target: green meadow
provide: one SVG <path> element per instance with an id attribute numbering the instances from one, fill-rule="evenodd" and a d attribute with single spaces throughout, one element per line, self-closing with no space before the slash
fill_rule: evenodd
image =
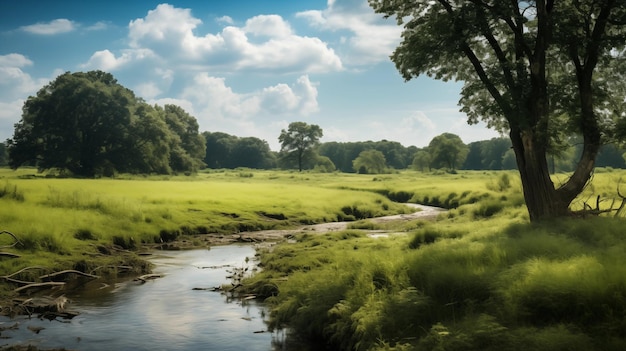
<path id="1" fill-rule="evenodd" d="M 300 337 L 310 340 L 323 340 L 328 349 L 359 350 L 625 350 L 626 346 L 626 225 L 624 218 L 614 218 L 615 212 L 598 217 L 562 219 L 531 225 L 521 198 L 519 181 L 513 172 L 463 172 L 455 175 L 425 175 L 405 173 L 358 184 L 362 189 L 399 194 L 406 192 L 411 201 L 422 201 L 454 207 L 433 221 L 418 220 L 382 227 L 366 220 L 355 222 L 349 230 L 325 235 L 300 234 L 291 243 L 282 243 L 260 253 L 261 271 L 245 281 L 246 292 L 263 296 L 271 307 L 270 328 L 292 327 Z M 621 204 L 616 188 L 626 172 L 598 169 L 591 183 L 572 207 L 584 208 L 586 203 L 594 209 L 600 194 L 600 209 L 607 209 L 615 198 L 614 208 Z M 373 238 L 360 228 L 389 230 L 395 234 L 385 238 Z M 554 179 L 557 184 L 566 175 L 557 175 Z"/>
<path id="2" fill-rule="evenodd" d="M 150 269 L 135 253 L 145 245 L 183 239 L 202 245 L 202 236 L 217 236 L 245 231 L 294 228 L 300 225 L 338 221 L 353 221 L 348 230 L 325 234 L 301 233 L 259 252 L 261 270 L 245 280 L 243 290 L 267 299 L 270 328 L 291 327 L 301 338 L 324 341 L 331 349 L 355 350 L 626 350 L 626 222 L 614 212 L 583 218 L 569 218 L 530 225 L 523 200 L 519 179 L 515 172 L 492 172 L 426 173 L 407 171 L 384 175 L 332 174 L 239 170 L 202 172 L 192 176 L 152 177 L 120 176 L 114 179 L 68 179 L 48 177 L 31 169 L 16 170 L 0 169 L 0 228 L 16 235 L 20 243 L 12 248 L 13 238 L 0 234 L 0 251 L 18 254 L 19 258 L 0 257 L 0 272 L 7 274 L 29 266 L 42 266 L 52 272 L 71 268 L 102 275 L 105 267 L 132 266 L 137 274 Z M 583 194 L 573 203 L 572 208 L 615 208 L 622 202 L 617 193 L 626 171 L 599 168 Z M 377 223 L 367 218 L 410 212 L 408 208 L 396 202 L 412 202 L 448 208 L 435 219 Z M 374 238 L 367 235 L 369 230 L 386 230 L 390 236 Z M 565 173 L 553 176 L 556 184 L 567 179 Z M 15 287 L 7 284 L 0 286 L 3 295 Z M 626 185 L 619 190 L 626 194 Z"/>
<path id="3" fill-rule="evenodd" d="M 54 271 L 75 268 L 88 271 L 103 266 L 120 266 L 137 265 L 136 257 L 114 253 L 138 250 L 143 245 L 187 239 L 200 245 L 202 235 L 221 235 L 255 230 L 290 228 L 298 225 L 365 218 L 407 212 L 407 207 L 395 203 L 377 193 L 344 189 L 335 184 L 359 182 L 359 177 L 345 175 L 327 176 L 282 172 L 253 172 L 245 170 L 203 173 L 193 176 L 165 177 L 119 177 L 115 179 L 67 179 L 48 177 L 31 169 L 10 170 L 0 168 L 0 229 L 14 233 L 21 243 L 7 250 L 14 241 L 10 235 L 0 235 L 0 245 L 7 251 L 22 255 L 18 259 L 0 258 L 0 271 L 7 274 L 28 266 L 42 266 Z M 141 271 L 147 268 L 139 264 Z"/>

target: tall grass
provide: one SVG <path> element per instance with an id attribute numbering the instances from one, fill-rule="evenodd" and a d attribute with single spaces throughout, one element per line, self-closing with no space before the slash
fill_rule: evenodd
<path id="1" fill-rule="evenodd" d="M 483 179 L 484 190 L 471 190 L 489 194 L 474 202 L 466 202 L 431 224 L 421 221 L 397 226 L 397 230 L 405 231 L 410 235 L 376 239 L 357 234 L 360 230 L 353 229 L 346 235 L 302 236 L 294 243 L 285 243 L 260 255 L 264 270 L 245 283 L 250 290 L 269 295 L 271 326 L 289 325 L 305 337 L 323 339 L 342 350 L 621 350 L 626 348 L 626 243 L 624 236 L 625 220 L 612 218 L 566 219 L 531 225 L 516 202 L 515 187 L 499 187 L 493 193 L 487 187 L 495 184 Z M 496 202 L 499 209 L 485 216 L 481 210 Z M 462 194 L 467 190 L 453 189 L 457 183 L 444 190 Z"/>

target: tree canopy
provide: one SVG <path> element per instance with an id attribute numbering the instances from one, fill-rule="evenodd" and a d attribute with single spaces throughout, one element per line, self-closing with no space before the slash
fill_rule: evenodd
<path id="1" fill-rule="evenodd" d="M 590 179 L 600 147 L 607 140 L 624 136 L 626 117 L 624 98 L 626 79 L 626 3 L 622 0 L 541 0 L 537 1 L 465 0 L 368 0 L 377 12 L 396 17 L 398 24 L 404 26 L 401 43 L 393 53 L 392 60 L 404 78 L 408 80 L 423 74 L 439 79 L 463 81 L 460 104 L 470 123 L 485 122 L 487 126 L 509 134 L 523 185 L 524 195 L 531 220 L 568 215 L 570 203 L 582 190 Z M 550 179 L 546 155 L 564 133 L 582 135 L 583 151 L 571 177 L 557 189 Z"/>
<path id="2" fill-rule="evenodd" d="M 111 175 L 117 172 L 152 173 L 191 172 L 203 167 L 204 140 L 199 134 L 197 121 L 178 106 L 168 105 L 164 107 L 150 106 L 128 89 L 119 84 L 111 74 L 100 71 L 64 73 L 38 91 L 37 95 L 29 97 L 24 104 L 22 118 L 15 126 L 13 138 L 7 141 L 10 167 L 17 168 L 25 164 L 35 165 L 40 170 L 55 169 L 81 176 Z"/>
<path id="3" fill-rule="evenodd" d="M 383 153 L 379 150 L 370 149 L 361 152 L 357 158 L 353 160 L 353 169 L 359 173 L 375 174 L 379 174 L 384 172 L 387 166 L 387 162 Z"/>
<path id="4" fill-rule="evenodd" d="M 302 171 L 304 165 L 307 160 L 316 160 L 315 148 L 319 145 L 319 140 L 323 135 L 322 129 L 317 125 L 310 125 L 304 122 L 293 122 L 288 125 L 288 130 L 282 129 L 279 138 L 281 146 L 281 156 L 283 160 L 295 162 L 299 171 Z"/>
<path id="5" fill-rule="evenodd" d="M 437 168 L 447 168 L 450 170 L 456 170 L 461 165 L 462 165 L 466 158 L 469 150 L 458 135 L 450 133 L 444 133 L 433 138 L 429 144 L 428 149 L 431 156 L 431 166 Z"/>

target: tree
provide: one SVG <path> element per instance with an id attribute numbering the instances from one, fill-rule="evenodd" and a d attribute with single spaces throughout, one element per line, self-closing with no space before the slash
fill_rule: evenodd
<path id="1" fill-rule="evenodd" d="M 425 73 L 438 79 L 463 81 L 460 103 L 471 124 L 482 120 L 490 127 L 509 134 L 521 178 L 524 196 L 531 221 L 569 215 L 569 204 L 583 189 L 590 179 L 603 138 L 623 136 L 624 127 L 626 117 L 624 103 L 626 53 L 626 3 L 622 0 L 514 0 L 510 1 L 492 0 L 368 0 L 376 12 L 396 17 L 399 25 L 404 25 L 402 41 L 392 55 L 392 59 L 406 81 Z M 572 176 L 557 189 L 550 178 L 546 156 L 557 130 L 567 130 L 568 134 L 581 134 L 584 142 L 583 151 Z"/>
<path id="2" fill-rule="evenodd" d="M 199 127 L 196 119 L 188 114 L 185 110 L 178 106 L 174 105 L 165 105 L 163 111 L 168 128 L 173 132 L 173 138 L 171 139 L 170 156 L 170 163 L 174 171 L 196 171 L 204 166 L 203 159 L 206 153 L 206 141 L 198 132 Z"/>
<path id="3" fill-rule="evenodd" d="M 36 96 L 30 96 L 24 104 L 22 118 L 15 126 L 13 138 L 8 140 L 9 165 L 14 168 L 27 164 L 35 165 L 40 170 L 56 169 L 70 172 L 75 175 L 88 177 L 104 175 L 108 176 L 118 172 L 145 173 L 169 173 L 173 171 L 194 171 L 198 169 L 204 156 L 204 139 L 199 136 L 197 122 L 180 107 L 168 105 L 163 108 L 146 104 L 142 99 L 136 97 L 132 91 L 119 84 L 111 74 L 100 71 L 64 73 L 39 90 Z"/>
<path id="4" fill-rule="evenodd" d="M 469 149 L 462 141 L 458 135 L 448 133 L 444 133 L 433 138 L 429 144 L 428 148 L 432 158 L 431 164 L 436 168 L 447 168 L 454 171 L 458 165 L 462 165 L 468 155 Z"/>
<path id="5" fill-rule="evenodd" d="M 415 153 L 412 164 L 413 168 L 417 169 L 418 170 L 423 171 L 427 169 L 430 170 L 430 166 L 431 164 L 432 158 L 430 154 L 427 150 L 420 150 Z"/>
<path id="6" fill-rule="evenodd" d="M 7 164 L 7 156 L 6 147 L 4 143 L 0 143 L 0 166 L 6 166 Z"/>
<path id="7" fill-rule="evenodd" d="M 269 169 L 275 167 L 276 163 L 275 156 L 271 151 L 268 143 L 264 140 L 254 137 L 245 137 L 243 138 L 239 138 L 233 146 L 230 156 L 237 167 L 245 167 L 259 169 Z"/>
<path id="8" fill-rule="evenodd" d="M 204 161 L 207 167 L 216 169 L 223 168 L 233 168 L 230 163 L 231 161 L 230 155 L 235 143 L 237 142 L 238 137 L 222 132 L 204 132 L 202 133 L 205 138 L 206 150 Z"/>
<path id="9" fill-rule="evenodd" d="M 8 140 L 10 166 L 16 168 L 29 161 L 36 161 L 38 169 L 66 169 L 77 175 L 92 176 L 110 163 L 110 159 L 123 152 L 124 139 L 129 135 L 128 131 L 131 115 L 129 106 L 135 99 L 134 94 L 129 90 L 119 85 L 112 75 L 101 71 L 93 71 L 85 73 L 65 73 L 39 91 L 36 96 L 30 96 L 24 104 L 22 119 L 15 126 L 14 138 Z"/>
<path id="10" fill-rule="evenodd" d="M 316 125 L 309 125 L 304 122 L 292 122 L 289 125 L 287 130 L 282 129 L 279 138 L 281 146 L 281 153 L 283 158 L 288 160 L 295 161 L 299 171 L 302 171 L 305 161 L 316 159 L 315 149 L 319 144 L 319 140 L 323 135 L 322 129 Z"/>
<path id="11" fill-rule="evenodd" d="M 353 160 L 353 169 L 359 173 L 375 174 L 379 174 L 384 172 L 387 166 L 386 160 L 384 155 L 380 150 L 369 149 L 361 152 L 357 158 Z"/>

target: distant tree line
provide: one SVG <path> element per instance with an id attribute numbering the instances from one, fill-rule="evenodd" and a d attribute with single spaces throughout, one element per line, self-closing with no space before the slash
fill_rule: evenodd
<path id="1" fill-rule="evenodd" d="M 25 165 L 44 170 L 52 169 L 78 176 L 111 176 L 118 172 L 151 174 L 191 173 L 203 168 L 234 168 L 315 170 L 322 172 L 370 173 L 375 174 L 410 168 L 422 171 L 435 169 L 458 170 L 509 170 L 517 167 L 510 139 L 496 138 L 464 144 L 458 135 L 446 133 L 434 137 L 426 147 L 405 146 L 395 141 L 333 142 L 319 143 L 324 131 L 319 126 L 302 122 L 293 122 L 277 136 L 281 146 L 280 152 L 272 152 L 267 141 L 254 137 L 240 137 L 220 132 L 199 132 L 197 120 L 177 105 L 153 106 L 135 96 L 132 91 L 120 85 L 111 74 L 99 71 L 62 74 L 24 102 L 22 119 L 15 125 L 14 137 L 0 144 L 0 165 L 15 168 Z M 547 161 L 552 172 L 566 172 L 574 170 L 581 153 L 583 144 L 579 137 L 564 138 L 552 148 Z M 596 163 L 598 167 L 626 168 L 626 152 L 622 146 L 610 144 L 601 147 Z"/>

